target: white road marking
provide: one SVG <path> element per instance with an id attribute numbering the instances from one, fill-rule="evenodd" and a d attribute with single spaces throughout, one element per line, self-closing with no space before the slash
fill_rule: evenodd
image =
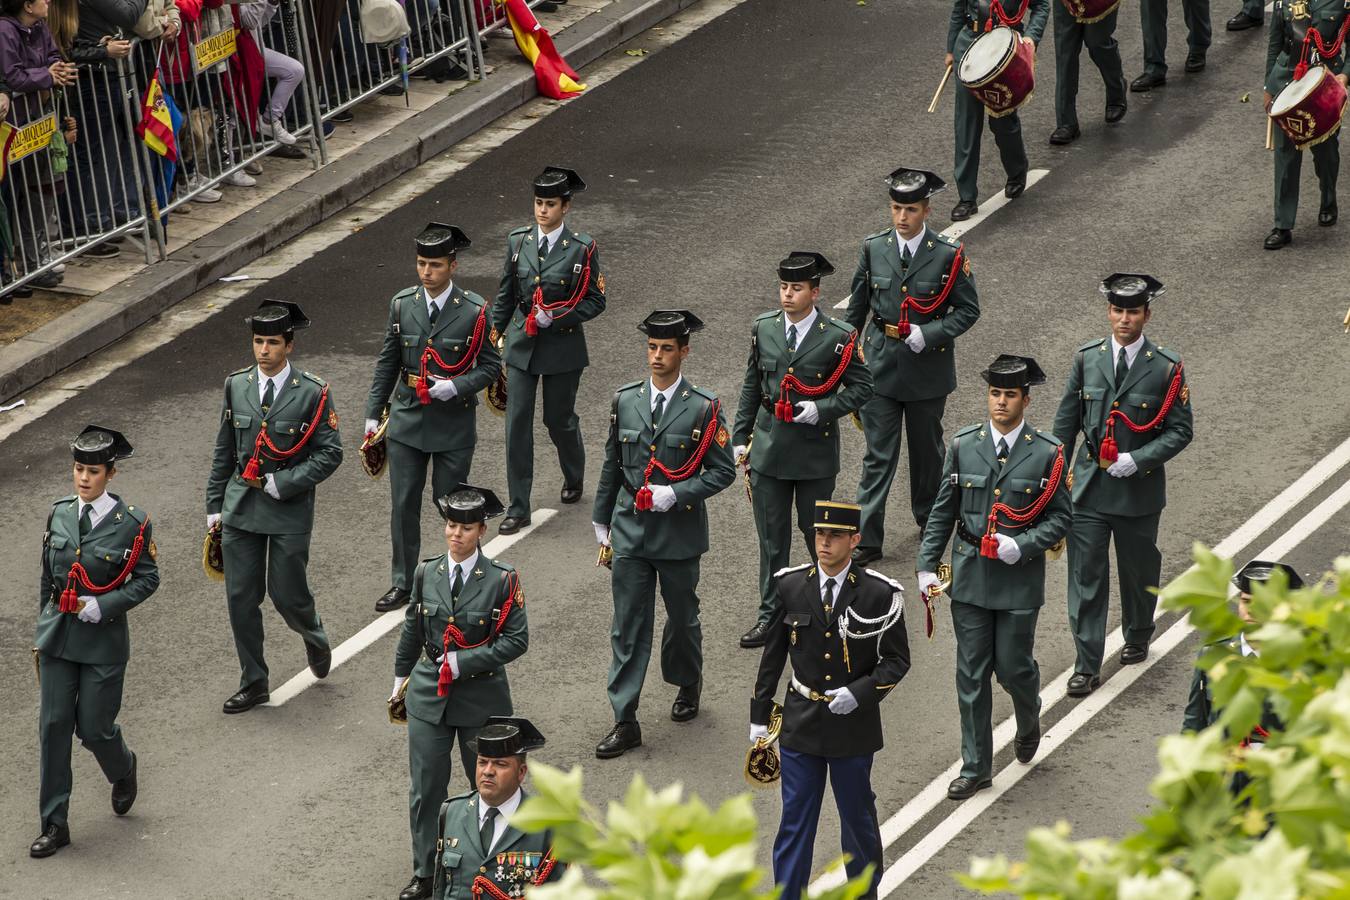
<path id="1" fill-rule="evenodd" d="M 346 640 L 333 650 L 330 673 L 368 647 L 402 624 L 407 609 L 403 607 L 383 614 Z M 490 558 L 498 558 L 508 549 L 544 524 L 557 514 L 557 510 L 545 508 L 532 512 L 532 523 L 515 534 L 495 537 L 482 548 L 482 554 Z M 307 668 L 270 693 L 270 700 L 263 705 L 277 708 L 320 681 Z"/>
<path id="2" fill-rule="evenodd" d="M 988 201 L 980 205 L 980 211 L 969 219 L 958 223 L 954 223 L 940 233 L 945 237 L 956 238 L 967 233 L 984 221 L 995 212 L 1011 202 L 1003 193 L 999 192 Z M 1029 189 L 1049 174 L 1049 169 L 1030 169 L 1028 172 L 1026 189 Z M 842 301 L 834 306 L 835 309 L 846 309 L 851 299 L 851 294 Z"/>
<path id="3" fill-rule="evenodd" d="M 1350 462 L 1350 438 L 1315 464 L 1212 549 L 1220 556 L 1233 557 L 1297 506 Z M 959 776 L 962 764 L 959 759 L 881 825 L 881 835 L 884 849 L 890 847 L 941 803 L 947 802 L 946 789 L 949 782 Z M 1067 682 L 1072 673 L 1072 667 L 1064 671 L 1042 689 L 1043 716 L 1066 696 Z M 1010 717 L 994 727 L 992 752 L 997 753 L 1010 744 L 1015 734 L 1015 721 Z M 811 886 L 812 892 L 840 885 L 845 881 L 841 870 L 820 876 Z M 1124 644 L 1122 630 L 1118 627 L 1107 637 L 1104 653 L 1105 659 L 1115 655 Z M 1138 666 L 1124 668 L 1093 695 L 1102 694 L 1115 680 Z M 995 791 L 1000 783 L 996 776 Z M 1063 723 L 1054 728 L 1057 733 Z"/>

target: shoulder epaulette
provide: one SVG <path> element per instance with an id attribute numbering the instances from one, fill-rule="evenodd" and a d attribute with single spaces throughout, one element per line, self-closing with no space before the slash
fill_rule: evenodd
<path id="1" fill-rule="evenodd" d="M 782 312 L 778 310 L 769 310 L 756 316 L 754 320 L 756 323 L 775 318 Z"/>
<path id="2" fill-rule="evenodd" d="M 775 578 L 797 571 L 805 569 L 813 565 L 812 563 L 804 563 L 799 565 L 786 567 L 774 573 Z"/>
<path id="3" fill-rule="evenodd" d="M 1097 348 L 1103 344 L 1106 338 L 1100 338 L 1090 341 L 1079 347 L 1077 352 L 1081 352 Z"/>
<path id="4" fill-rule="evenodd" d="M 638 380 L 622 385 L 616 389 L 616 394 L 639 387 L 640 386 L 645 383 L 645 380 Z"/>
<path id="5" fill-rule="evenodd" d="M 531 229 L 537 227 L 534 225 L 524 225 L 519 227 L 517 227 L 508 233 L 512 236 L 521 235 L 530 231 Z"/>
<path id="6" fill-rule="evenodd" d="M 415 295 L 420 288 L 420 286 L 414 285 L 400 290 L 395 294 L 393 299 L 396 299 L 400 297 Z"/>
<path id="7" fill-rule="evenodd" d="M 250 366 L 246 366 L 231 372 L 227 375 L 227 379 L 239 375 L 245 374 L 252 370 L 255 367 L 251 365 Z"/>
<path id="8" fill-rule="evenodd" d="M 588 233 L 582 232 L 572 232 L 573 238 L 579 243 L 585 246 L 590 246 L 594 244 L 594 240 Z"/>
<path id="9" fill-rule="evenodd" d="M 864 240 L 865 242 L 884 237 L 895 230 L 892 228 L 887 228 L 868 235 Z"/>
<path id="10" fill-rule="evenodd" d="M 138 523 L 143 524 L 148 517 L 148 513 L 143 509 L 139 509 L 134 506 L 128 506 L 127 509 L 130 516 Z"/>
<path id="11" fill-rule="evenodd" d="M 471 291 L 465 290 L 463 293 L 466 300 L 477 307 L 481 308 L 486 306 L 486 300 L 480 295 Z"/>
<path id="12" fill-rule="evenodd" d="M 56 506 L 73 501 L 77 499 L 77 495 L 68 495 L 53 502 L 53 506 Z"/>
<path id="13" fill-rule="evenodd" d="M 853 327 L 845 321 L 823 313 L 821 313 L 822 320 L 829 324 L 831 324 L 846 334 L 850 334 L 854 331 Z"/>
<path id="14" fill-rule="evenodd" d="M 491 565 L 506 573 L 512 573 L 516 571 L 510 564 L 502 562 L 496 559 L 491 559 L 490 561 Z"/>
<path id="15" fill-rule="evenodd" d="M 889 585 L 895 590 L 903 592 L 904 588 L 898 581 L 870 568 L 867 568 L 863 571 L 868 575 Z"/>
<path id="16" fill-rule="evenodd" d="M 300 373 L 307 379 L 321 387 L 326 386 L 326 382 L 323 379 L 316 375 L 307 371 Z"/>
<path id="17" fill-rule="evenodd" d="M 984 427 L 982 423 L 976 423 L 978 424 L 971 425 L 957 431 L 955 436 L 961 436 L 978 431 Z"/>
<path id="18" fill-rule="evenodd" d="M 939 240 L 949 246 L 959 248 L 963 246 L 963 244 L 959 239 L 940 233 L 936 233 Z"/>
<path id="19" fill-rule="evenodd" d="M 1165 359 L 1174 364 L 1181 364 L 1182 360 L 1180 356 L 1176 351 L 1160 346 L 1155 346 L 1156 352 Z"/>
<path id="20" fill-rule="evenodd" d="M 447 555 L 444 553 L 440 553 L 435 556 L 427 558 L 422 559 L 420 563 L 427 564 L 434 563 L 445 557 Z"/>
<path id="21" fill-rule="evenodd" d="M 476 791 L 469 791 L 449 797 L 447 803 L 453 803 L 460 800 L 466 800 L 472 798 L 476 793 Z"/>
<path id="22" fill-rule="evenodd" d="M 708 401 L 712 402 L 718 399 L 714 393 L 708 389 L 686 382 L 687 385 L 691 391 Z"/>
<path id="23" fill-rule="evenodd" d="M 1063 443 L 1052 433 L 1040 429 L 1034 429 L 1033 431 L 1036 436 L 1048 442 L 1053 446 L 1059 446 Z"/>

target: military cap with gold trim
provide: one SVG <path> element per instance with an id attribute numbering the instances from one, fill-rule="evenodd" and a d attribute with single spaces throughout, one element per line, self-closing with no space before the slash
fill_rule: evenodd
<path id="1" fill-rule="evenodd" d="M 824 500 L 818 500 L 815 504 L 815 517 L 814 528 L 849 532 L 860 531 L 862 508 L 859 504 Z"/>

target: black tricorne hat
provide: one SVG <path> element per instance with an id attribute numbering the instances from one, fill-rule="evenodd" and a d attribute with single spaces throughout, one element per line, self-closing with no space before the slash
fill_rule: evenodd
<path id="1" fill-rule="evenodd" d="M 563 167 L 549 165 L 533 181 L 534 195 L 541 198 L 568 198 L 574 193 L 586 190 L 586 184 L 575 171 Z"/>
<path id="2" fill-rule="evenodd" d="M 689 310 L 655 310 L 637 325 L 637 329 L 653 339 L 679 339 L 704 328 L 704 322 Z"/>
<path id="3" fill-rule="evenodd" d="M 445 520 L 465 524 L 477 524 L 504 513 L 504 507 L 494 492 L 488 489 L 461 483 L 452 492 L 434 500 L 440 513 Z"/>
<path id="4" fill-rule="evenodd" d="M 528 719 L 517 717 L 491 716 L 477 736 L 474 749 L 478 756 L 490 758 L 503 758 L 520 755 L 543 747 L 546 742 L 544 737 Z"/>
<path id="5" fill-rule="evenodd" d="M 945 189 L 946 183 L 935 173 L 920 169 L 898 168 L 884 179 L 889 188 L 889 196 L 898 203 L 913 203 L 924 200 Z"/>
<path id="6" fill-rule="evenodd" d="M 254 314 L 245 318 L 255 335 L 270 336 L 282 335 L 291 331 L 305 328 L 310 325 L 310 321 L 302 311 L 298 304 L 288 301 L 264 299 Z"/>
<path id="7" fill-rule="evenodd" d="M 1033 358 L 1005 354 L 1001 354 L 980 374 L 989 386 L 1001 388 L 1024 388 L 1045 383 L 1046 375 Z"/>
<path id="8" fill-rule="evenodd" d="M 1279 569 L 1284 571 L 1287 577 L 1289 589 L 1294 590 L 1304 587 L 1304 581 L 1296 570 L 1291 566 L 1282 562 L 1276 562 L 1254 559 L 1248 563 L 1234 575 L 1231 581 L 1233 585 L 1237 587 L 1241 593 L 1248 594 L 1252 593 L 1252 582 L 1267 582 L 1275 570 Z"/>
<path id="9" fill-rule="evenodd" d="M 431 221 L 415 239 L 416 254 L 425 258 L 455 257 L 456 253 L 471 246 L 471 241 L 458 226 Z"/>
<path id="10" fill-rule="evenodd" d="M 816 500 L 815 505 L 815 517 L 814 528 L 851 532 L 860 531 L 862 507 L 856 503 L 825 500 Z"/>
<path id="11" fill-rule="evenodd" d="M 102 465 L 133 456 L 133 448 L 121 433 L 112 429 L 92 424 L 85 427 L 71 444 L 73 458 L 77 462 L 89 465 Z"/>
<path id="12" fill-rule="evenodd" d="M 1104 278 L 1099 287 L 1099 292 L 1106 296 L 1111 305 L 1124 309 L 1132 309 L 1146 305 L 1164 294 L 1165 289 L 1162 283 L 1152 276 L 1146 274 L 1116 273 Z"/>
<path id="13" fill-rule="evenodd" d="M 778 274 L 781 281 L 790 283 L 812 281 L 831 274 L 835 271 L 834 266 L 820 253 L 813 251 L 793 250 L 789 256 L 778 264 Z"/>

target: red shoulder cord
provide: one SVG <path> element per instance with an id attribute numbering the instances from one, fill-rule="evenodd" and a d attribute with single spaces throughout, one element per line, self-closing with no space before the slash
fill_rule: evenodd
<path id="1" fill-rule="evenodd" d="M 780 396 L 774 407 L 775 418 L 789 423 L 794 420 L 794 405 L 790 399 L 790 392 L 794 391 L 805 397 L 819 397 L 834 389 L 851 361 L 857 341 L 858 334 L 855 330 L 845 345 L 835 369 L 831 375 L 819 385 L 809 386 L 800 381 L 794 374 L 785 375 L 780 384 Z"/>
<path id="2" fill-rule="evenodd" d="M 543 311 L 551 314 L 558 310 L 560 315 L 571 311 L 585 295 L 589 287 L 591 271 L 591 261 L 595 248 L 594 242 L 587 249 L 580 276 L 571 294 L 567 299 L 550 303 L 543 300 L 542 284 L 536 286 L 531 301 L 531 311 L 525 322 L 525 332 L 532 337 L 538 335 L 538 327 L 535 317 L 538 312 Z"/>
<path id="3" fill-rule="evenodd" d="M 1249 748 L 1253 742 L 1252 737 L 1254 736 L 1260 738 L 1261 742 L 1265 742 L 1270 736 L 1268 731 L 1258 724 L 1254 728 L 1253 732 L 1241 741 L 1240 746 L 1244 748 Z"/>
<path id="4" fill-rule="evenodd" d="M 1132 432 L 1139 433 L 1151 430 L 1161 425 L 1180 392 L 1183 366 L 1178 363 L 1163 402 L 1156 416 L 1146 424 L 1135 424 L 1121 409 L 1112 409 L 1107 417 L 1105 433 L 1098 454 L 1099 461 L 1109 464 L 1118 460 L 1118 445 L 1114 437 L 1114 426 L 1117 419 L 1121 420 Z"/>
<path id="5" fill-rule="evenodd" d="M 994 27 L 994 19 L 998 18 L 1000 26 L 1012 27 L 1021 23 L 1029 6 L 1029 0 L 1022 0 L 1016 15 L 1010 17 L 1006 15 L 1000 0 L 992 0 L 990 18 L 986 21 L 985 32 L 991 31 Z"/>
<path id="6" fill-rule="evenodd" d="M 897 327 L 901 338 L 909 337 L 910 329 L 908 311 L 911 307 L 917 312 L 927 315 L 937 310 L 948 298 L 955 284 L 956 276 L 962 265 L 964 248 L 958 247 L 947 275 L 946 283 L 938 293 L 930 297 L 920 298 L 907 294 L 902 301 L 900 315 Z"/>
<path id="7" fill-rule="evenodd" d="M 447 696 L 453 679 L 453 674 L 450 667 L 448 654 L 453 650 L 472 649 L 486 644 L 497 637 L 503 629 L 512 610 L 521 596 L 521 588 L 518 574 L 513 571 L 504 576 L 508 587 L 508 596 L 500 611 L 497 621 L 488 635 L 481 641 L 472 644 L 468 643 L 462 631 L 453 624 L 448 624 L 443 637 L 443 648 L 446 655 L 443 659 L 439 672 L 437 691 L 439 697 Z"/>
<path id="8" fill-rule="evenodd" d="M 491 880 L 481 874 L 476 876 L 471 886 L 471 894 L 475 897 L 481 897 L 485 894 L 493 900 L 514 900 L 513 896 L 504 892 Z M 556 863 L 551 846 L 530 882 L 530 886 L 537 886 L 545 883 Z"/>
<path id="9" fill-rule="evenodd" d="M 1315 45 L 1318 53 L 1324 60 L 1333 58 L 1339 54 L 1345 40 L 1347 32 L 1350 27 L 1350 15 L 1343 20 L 1332 45 L 1328 46 L 1315 26 L 1310 25 L 1306 33 L 1301 47 L 1300 58 L 1294 69 L 1293 78 L 1296 81 L 1302 78 L 1310 67 L 1308 61 L 1310 44 Z"/>
<path id="10" fill-rule="evenodd" d="M 711 443 L 719 429 L 718 420 L 720 401 L 713 400 L 710 416 L 699 443 L 694 452 L 684 464 L 672 470 L 658 460 L 654 451 L 645 468 L 643 486 L 636 492 L 634 506 L 637 511 L 646 511 L 652 509 L 652 494 L 649 484 L 653 468 L 657 469 L 666 476 L 668 485 L 686 480 L 696 473 Z"/>
<path id="11" fill-rule="evenodd" d="M 260 457 L 266 457 L 276 461 L 283 461 L 294 456 L 305 447 L 317 428 L 325 408 L 329 389 L 326 384 L 323 388 L 313 416 L 307 428 L 294 446 L 287 450 L 278 449 L 268 436 L 265 421 L 260 429 L 256 439 L 252 455 L 245 466 L 242 476 L 245 480 L 257 480 L 261 475 Z"/>
<path id="12" fill-rule="evenodd" d="M 66 585 L 60 595 L 58 610 L 63 613 L 75 613 L 79 610 L 78 597 L 81 592 L 96 595 L 103 595 L 121 587 L 131 575 L 137 564 L 144 548 L 144 533 L 149 521 L 148 515 L 141 525 L 128 553 L 127 560 L 121 572 L 105 585 L 95 585 L 81 562 L 76 561 L 68 571 Z"/>
<path id="13" fill-rule="evenodd" d="M 416 392 L 420 404 L 427 405 L 431 402 L 428 377 L 428 361 L 432 362 L 441 369 L 440 377 L 447 378 L 457 376 L 468 370 L 476 361 L 482 347 L 486 325 L 487 304 L 480 309 L 468 346 L 458 361 L 452 365 L 445 362 L 430 344 L 424 349 L 420 359 L 420 368 Z"/>
<path id="14" fill-rule="evenodd" d="M 992 559 L 998 558 L 998 542 L 996 536 L 1000 513 L 1006 517 L 1008 525 L 1014 527 L 1026 525 L 1035 519 L 1043 510 L 1059 487 L 1064 467 L 1064 456 L 1062 446 L 1056 448 L 1056 456 L 1045 488 L 1032 504 L 1016 510 L 1001 502 L 994 503 L 989 514 L 986 533 L 981 539 L 980 556 Z"/>

